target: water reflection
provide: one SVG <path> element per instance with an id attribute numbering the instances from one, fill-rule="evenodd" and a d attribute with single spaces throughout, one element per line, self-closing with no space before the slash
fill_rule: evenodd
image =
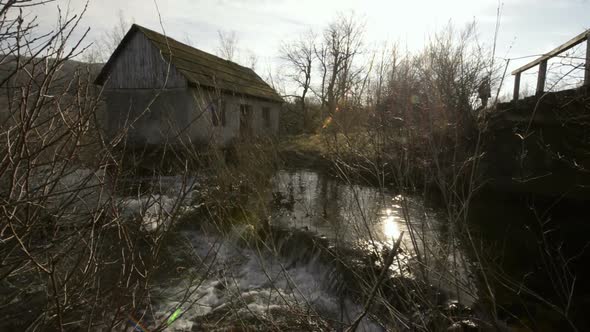
<path id="1" fill-rule="evenodd" d="M 382 217 L 383 218 L 382 225 L 382 232 L 385 237 L 387 242 L 391 245 L 398 239 L 401 233 L 400 229 L 399 224 L 394 215 L 391 215 L 392 211 L 391 209 L 386 209 L 386 216 Z"/>
<path id="2" fill-rule="evenodd" d="M 458 242 L 453 234 L 449 234 L 447 225 L 434 210 L 425 207 L 422 200 L 417 197 L 404 197 L 382 188 L 344 183 L 312 171 L 279 171 L 273 179 L 275 206 L 271 221 L 288 227 L 302 228 L 327 237 L 336 244 L 359 247 L 382 255 L 387 248 L 391 248 L 403 232 L 401 243 L 401 251 L 392 267 L 395 272 L 406 276 L 414 274 L 407 267 L 413 266 L 420 270 L 437 286 L 451 291 L 464 301 L 475 293 L 464 263 L 466 259 L 461 252 L 457 252 Z M 462 266 L 458 266 L 457 262 L 461 262 Z"/>
<path id="3" fill-rule="evenodd" d="M 432 229 L 435 221 L 432 217 L 419 202 L 412 198 L 402 197 L 383 189 L 366 186 L 346 184 L 311 171 L 299 171 L 293 172 L 281 171 L 273 178 L 274 184 L 275 200 L 280 208 L 273 212 L 273 221 L 286 226 L 307 229 L 328 237 L 336 242 L 365 246 L 380 247 L 384 245 L 391 246 L 403 232 L 407 233 L 401 241 L 406 252 L 412 252 L 412 243 L 408 235 L 408 226 L 414 224 L 420 224 L 422 229 Z M 404 200 L 409 213 L 404 213 L 400 201 Z"/>

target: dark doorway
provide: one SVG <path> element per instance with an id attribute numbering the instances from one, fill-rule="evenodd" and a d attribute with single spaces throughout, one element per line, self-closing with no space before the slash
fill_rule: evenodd
<path id="1" fill-rule="evenodd" d="M 252 136 L 252 113 L 253 115 L 252 107 L 251 105 L 247 105 L 244 104 L 240 105 L 240 138 L 244 138 Z"/>

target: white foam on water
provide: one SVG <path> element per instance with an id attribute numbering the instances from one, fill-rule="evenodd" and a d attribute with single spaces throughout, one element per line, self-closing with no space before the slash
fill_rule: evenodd
<path id="1" fill-rule="evenodd" d="M 121 217 L 125 219 L 141 219 L 141 225 L 142 229 L 148 232 L 153 232 L 169 226 L 171 217 L 176 209 L 183 211 L 194 207 L 199 202 L 194 202 L 195 192 L 199 185 L 195 178 L 187 178 L 180 176 L 170 176 L 166 177 L 159 177 L 150 181 L 152 187 L 154 187 L 159 194 L 152 193 L 151 195 L 138 197 L 121 197 L 118 202 Z"/>
<path id="2" fill-rule="evenodd" d="M 178 203 L 178 200 L 165 195 L 152 195 L 148 197 L 134 198 L 121 198 L 120 205 L 121 217 L 128 219 L 136 218 L 141 219 L 141 225 L 144 230 L 151 232 L 158 230 L 162 226 L 167 226 L 174 209 Z"/>
<path id="3" fill-rule="evenodd" d="M 192 246 L 194 254 L 201 258 L 205 264 L 210 265 L 209 274 L 200 279 L 191 287 L 186 280 L 181 280 L 159 289 L 164 300 L 158 305 L 157 317 L 162 320 L 179 306 L 186 312 L 170 328 L 170 330 L 190 330 L 194 322 L 204 316 L 232 308 L 231 313 L 237 315 L 268 317 L 271 311 L 285 309 L 285 313 L 295 309 L 302 313 L 309 309 L 338 320 L 341 310 L 340 299 L 329 292 L 323 282 L 328 274 L 328 268 L 313 260 L 303 264 L 292 264 L 288 259 L 269 252 L 260 253 L 237 245 L 236 237 L 224 238 L 199 234 L 195 232 L 185 232 L 184 234 Z M 350 301 L 344 300 L 346 316 L 354 319 L 362 309 Z M 365 319 L 358 331 L 382 331 L 379 326 Z M 188 288 L 191 295 L 184 299 Z M 216 252 L 215 259 L 211 258 L 212 252 Z"/>

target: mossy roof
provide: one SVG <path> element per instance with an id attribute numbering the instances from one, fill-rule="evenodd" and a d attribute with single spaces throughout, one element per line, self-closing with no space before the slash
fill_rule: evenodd
<path id="1" fill-rule="evenodd" d="M 107 78 L 114 62 L 135 33 L 141 32 L 158 48 L 165 59 L 170 59 L 171 64 L 184 76 L 191 85 L 219 89 L 232 94 L 251 96 L 277 102 L 283 102 L 281 96 L 251 69 L 213 55 L 175 40 L 162 34 L 138 25 L 134 24 L 109 59 L 96 79 L 96 84 L 103 85 Z"/>

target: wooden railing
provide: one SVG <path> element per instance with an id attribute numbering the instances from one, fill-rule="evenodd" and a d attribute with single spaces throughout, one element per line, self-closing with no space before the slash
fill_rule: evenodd
<path id="1" fill-rule="evenodd" d="M 560 46 L 545 54 L 539 58 L 513 71 L 511 75 L 515 75 L 515 82 L 514 87 L 513 100 L 518 100 L 519 96 L 521 73 L 539 64 L 539 69 L 537 81 L 536 94 L 538 95 L 543 93 L 545 88 L 546 75 L 547 71 L 547 64 L 548 60 L 568 50 L 581 43 L 590 39 L 590 30 L 586 30 L 586 31 L 578 35 Z M 590 85 L 590 42 L 587 42 L 585 58 L 584 86 Z"/>

